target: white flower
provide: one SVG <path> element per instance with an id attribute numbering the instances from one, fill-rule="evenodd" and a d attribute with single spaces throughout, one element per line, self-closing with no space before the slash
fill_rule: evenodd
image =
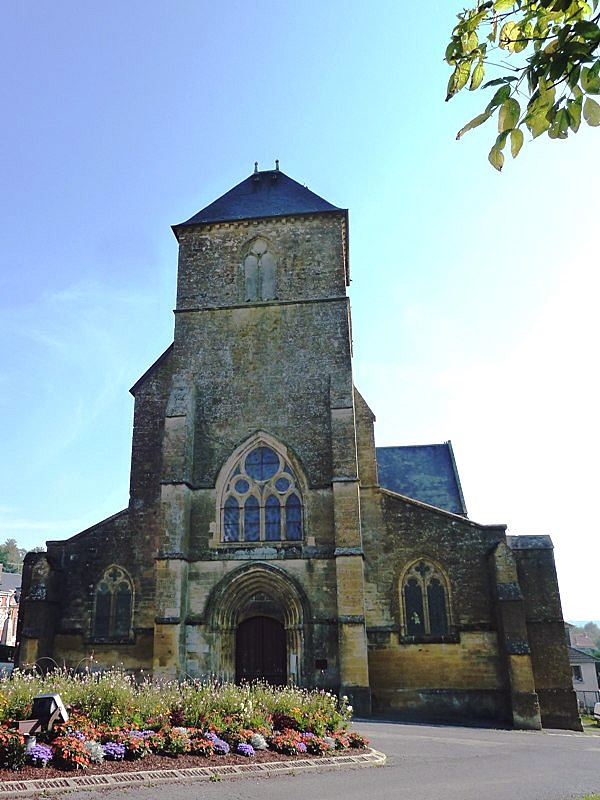
<path id="1" fill-rule="evenodd" d="M 352 713 L 353 709 L 354 708 L 350 705 L 348 705 L 346 710 L 347 710 L 348 713 Z"/>

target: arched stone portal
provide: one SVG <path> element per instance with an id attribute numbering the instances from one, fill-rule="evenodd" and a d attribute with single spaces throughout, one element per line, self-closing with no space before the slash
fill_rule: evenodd
<path id="1" fill-rule="evenodd" d="M 285 682 L 302 685 L 305 655 L 305 623 L 310 617 L 307 598 L 295 580 L 281 569 L 267 564 L 251 564 L 235 570 L 223 579 L 212 592 L 208 602 L 206 615 L 213 672 L 225 680 L 264 678 L 277 682 L 280 674 Z M 283 639 L 277 646 L 285 659 L 285 665 L 274 661 L 275 670 L 270 671 L 269 662 L 259 651 L 265 647 L 264 640 L 256 642 L 256 650 L 252 651 L 253 627 L 260 636 L 272 636 L 277 643 L 277 630 L 282 632 Z M 252 662 L 249 673 L 245 675 L 236 654 L 238 645 L 245 648 L 244 658 Z"/>

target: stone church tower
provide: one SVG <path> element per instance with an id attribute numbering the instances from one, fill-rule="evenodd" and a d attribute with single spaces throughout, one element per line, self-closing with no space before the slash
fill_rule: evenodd
<path id="1" fill-rule="evenodd" d="M 506 537 L 505 526 L 482 526 L 468 520 L 450 444 L 375 449 L 372 413 L 352 382 L 347 211 L 335 207 L 277 169 L 254 173 L 173 231 L 180 245 L 174 342 L 132 388 L 135 404 L 129 507 L 94 527 L 26 558 L 19 632 L 19 665 L 50 659 L 74 665 L 93 652 L 100 665 L 150 670 L 157 676 L 192 676 L 317 686 L 347 694 L 359 713 L 374 710 L 417 716 L 477 716 L 510 721 L 518 727 L 577 726 L 551 543 L 547 537 Z"/>

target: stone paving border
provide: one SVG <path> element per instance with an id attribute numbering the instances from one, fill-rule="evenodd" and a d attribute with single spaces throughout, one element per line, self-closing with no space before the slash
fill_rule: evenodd
<path id="1" fill-rule="evenodd" d="M 295 761 L 254 763 L 208 767 L 128 772 L 93 775 L 68 775 L 56 778 L 0 782 L 0 799 L 12 800 L 16 798 L 26 797 L 42 791 L 47 794 L 69 790 L 91 788 L 114 788 L 148 783 L 155 784 L 193 780 L 209 780 L 216 775 L 220 778 L 253 775 L 289 774 L 301 770 L 325 768 L 382 766 L 386 761 L 386 755 L 370 748 L 367 753 L 300 759 Z"/>

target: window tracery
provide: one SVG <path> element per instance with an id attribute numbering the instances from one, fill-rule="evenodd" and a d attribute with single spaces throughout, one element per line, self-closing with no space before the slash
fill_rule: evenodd
<path id="1" fill-rule="evenodd" d="M 222 508 L 222 540 L 229 543 L 242 542 L 257 542 L 300 541 L 303 537 L 303 521 L 302 504 L 297 480 L 289 463 L 279 452 L 264 444 L 260 444 L 242 455 L 233 468 L 224 486 Z"/>
<path id="2" fill-rule="evenodd" d="M 448 581 L 441 568 L 429 561 L 421 559 L 410 565 L 405 572 L 401 582 L 400 593 L 403 635 L 413 637 L 441 638 L 449 634 L 451 629 Z"/>
<path id="3" fill-rule="evenodd" d="M 121 639 L 128 638 L 131 633 L 133 598 L 132 583 L 125 571 L 118 566 L 112 565 L 104 573 L 95 590 L 92 636 L 96 639 Z"/>

